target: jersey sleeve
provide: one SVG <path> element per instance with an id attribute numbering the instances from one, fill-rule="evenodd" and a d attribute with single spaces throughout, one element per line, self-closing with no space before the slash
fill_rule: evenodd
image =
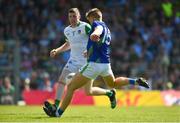
<path id="1" fill-rule="evenodd" d="M 90 33 L 91 27 L 89 24 L 86 24 L 85 27 L 85 33 L 88 35 Z"/>
<path id="2" fill-rule="evenodd" d="M 103 30 L 103 26 L 96 21 L 95 20 L 92 24 L 92 28 L 95 29 L 97 27 L 102 28 Z"/>
<path id="3" fill-rule="evenodd" d="M 64 37 L 65 41 L 68 41 L 68 39 L 64 34 Z"/>
<path id="4" fill-rule="evenodd" d="M 100 34 L 102 34 L 103 30 L 103 26 L 97 21 L 94 21 L 92 24 L 92 28 L 94 32 L 95 28 L 98 28 Z"/>
<path id="5" fill-rule="evenodd" d="M 96 21 L 95 21 L 92 23 L 92 27 L 97 28 L 95 27 L 100 26 L 100 24 Z"/>
<path id="6" fill-rule="evenodd" d="M 66 27 L 64 30 L 64 37 L 65 41 L 68 41 L 68 39 L 65 33 Z"/>

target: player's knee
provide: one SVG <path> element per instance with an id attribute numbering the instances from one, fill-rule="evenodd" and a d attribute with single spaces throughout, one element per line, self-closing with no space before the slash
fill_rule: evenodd
<path id="1" fill-rule="evenodd" d="M 65 86 L 67 84 L 63 81 L 59 81 L 58 84 L 61 85 Z"/>
<path id="2" fill-rule="evenodd" d="M 127 78 L 125 77 L 119 77 L 114 80 L 116 81 L 118 81 L 122 82 L 127 80 Z"/>
<path id="3" fill-rule="evenodd" d="M 86 95 L 89 96 L 93 95 L 93 91 L 91 90 L 85 90 Z"/>
<path id="4" fill-rule="evenodd" d="M 112 83 L 108 83 L 108 85 L 110 88 L 114 88 L 115 86 L 115 82 L 110 82 Z"/>

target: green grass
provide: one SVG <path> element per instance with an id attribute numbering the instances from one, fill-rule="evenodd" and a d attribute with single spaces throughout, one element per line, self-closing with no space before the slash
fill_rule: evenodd
<path id="1" fill-rule="evenodd" d="M 108 107 L 104 107 L 86 106 L 72 106 L 68 108 L 61 118 L 51 118 L 47 117 L 43 111 L 41 106 L 0 106 L 0 122 L 180 122 L 180 107 L 176 106 L 170 107 L 117 107 L 117 108 L 113 110 Z"/>

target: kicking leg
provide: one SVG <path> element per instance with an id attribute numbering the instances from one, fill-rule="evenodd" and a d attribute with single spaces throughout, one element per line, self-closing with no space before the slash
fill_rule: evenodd
<path id="1" fill-rule="evenodd" d="M 60 101 L 62 98 L 63 92 L 64 94 L 64 89 L 66 85 L 66 83 L 65 79 L 67 75 L 71 73 L 68 69 L 65 68 L 67 67 L 65 67 L 62 72 L 59 78 L 59 80 L 57 84 L 59 85 L 57 85 L 56 96 L 55 103 L 53 104 L 49 103 L 51 102 L 46 101 L 44 102 L 44 106 L 46 106 L 42 109 L 44 109 L 45 107 L 46 111 L 44 110 L 47 115 L 51 117 L 53 115 L 48 115 L 51 113 L 47 113 L 47 111 L 52 112 L 56 112 L 57 108 L 59 107 Z"/>
<path id="2" fill-rule="evenodd" d="M 87 83 L 92 81 L 92 80 L 84 76 L 80 73 L 77 73 L 72 79 L 72 80 L 68 86 L 66 95 L 65 96 L 60 107 L 58 111 L 58 113 L 60 116 L 70 103 L 73 96 L 74 91 L 77 89 L 81 87 Z"/>

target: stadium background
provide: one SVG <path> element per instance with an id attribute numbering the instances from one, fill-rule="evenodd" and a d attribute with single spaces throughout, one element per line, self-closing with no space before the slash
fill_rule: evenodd
<path id="1" fill-rule="evenodd" d="M 0 88 L 1 104 L 15 104 L 17 101 L 26 99 L 26 101 L 33 98 L 32 95 L 34 95 L 34 101 L 40 99 L 44 94 L 43 100 L 49 98 L 53 98 L 54 90 L 57 87 L 55 83 L 61 70 L 65 64 L 69 56 L 68 52 L 60 54 L 59 56 L 54 59 L 49 58 L 49 52 L 50 50 L 59 46 L 64 43 L 63 29 L 68 25 L 67 14 L 69 8 L 74 7 L 79 7 L 83 21 L 87 21 L 84 16 L 86 11 L 91 8 L 96 7 L 101 9 L 103 13 L 103 18 L 110 28 L 112 35 L 112 43 L 111 56 L 112 68 L 115 75 L 133 77 L 142 76 L 148 79 L 151 86 L 151 91 L 140 88 L 129 86 L 120 89 L 125 91 L 119 91 L 117 95 L 121 100 L 119 105 L 121 105 L 122 100 L 126 100 L 126 105 L 131 104 L 127 102 L 135 102 L 140 93 L 141 97 L 147 97 L 143 94 L 151 95 L 149 99 L 143 98 L 144 102 L 149 102 L 149 100 L 157 99 L 156 105 L 160 104 L 164 105 L 164 99 L 173 100 L 170 104 L 179 104 L 180 96 L 179 92 L 180 88 L 180 40 L 180 2 L 177 0 L 153 0 L 149 1 L 139 0 L 88 0 L 84 1 L 64 0 L 0 0 Z M 100 105 L 106 105 L 107 100 L 102 102 L 106 102 L 102 104 L 100 103 L 104 99 L 100 97 L 88 97 L 88 100 L 93 100 L 93 104 Z M 87 97 L 79 90 L 77 97 L 82 96 L 84 100 Z M 77 103 L 76 98 L 73 104 L 82 104 L 81 100 Z M 104 83 L 94 83 L 97 85 L 104 87 Z M 34 102 L 30 104 L 37 104 L 42 103 L 42 99 L 41 102 Z M 140 91 L 128 91 L 129 89 L 138 90 Z M 169 95 L 165 98 L 165 94 Z M 100 101 L 96 102 L 96 100 L 102 100 Z"/>

